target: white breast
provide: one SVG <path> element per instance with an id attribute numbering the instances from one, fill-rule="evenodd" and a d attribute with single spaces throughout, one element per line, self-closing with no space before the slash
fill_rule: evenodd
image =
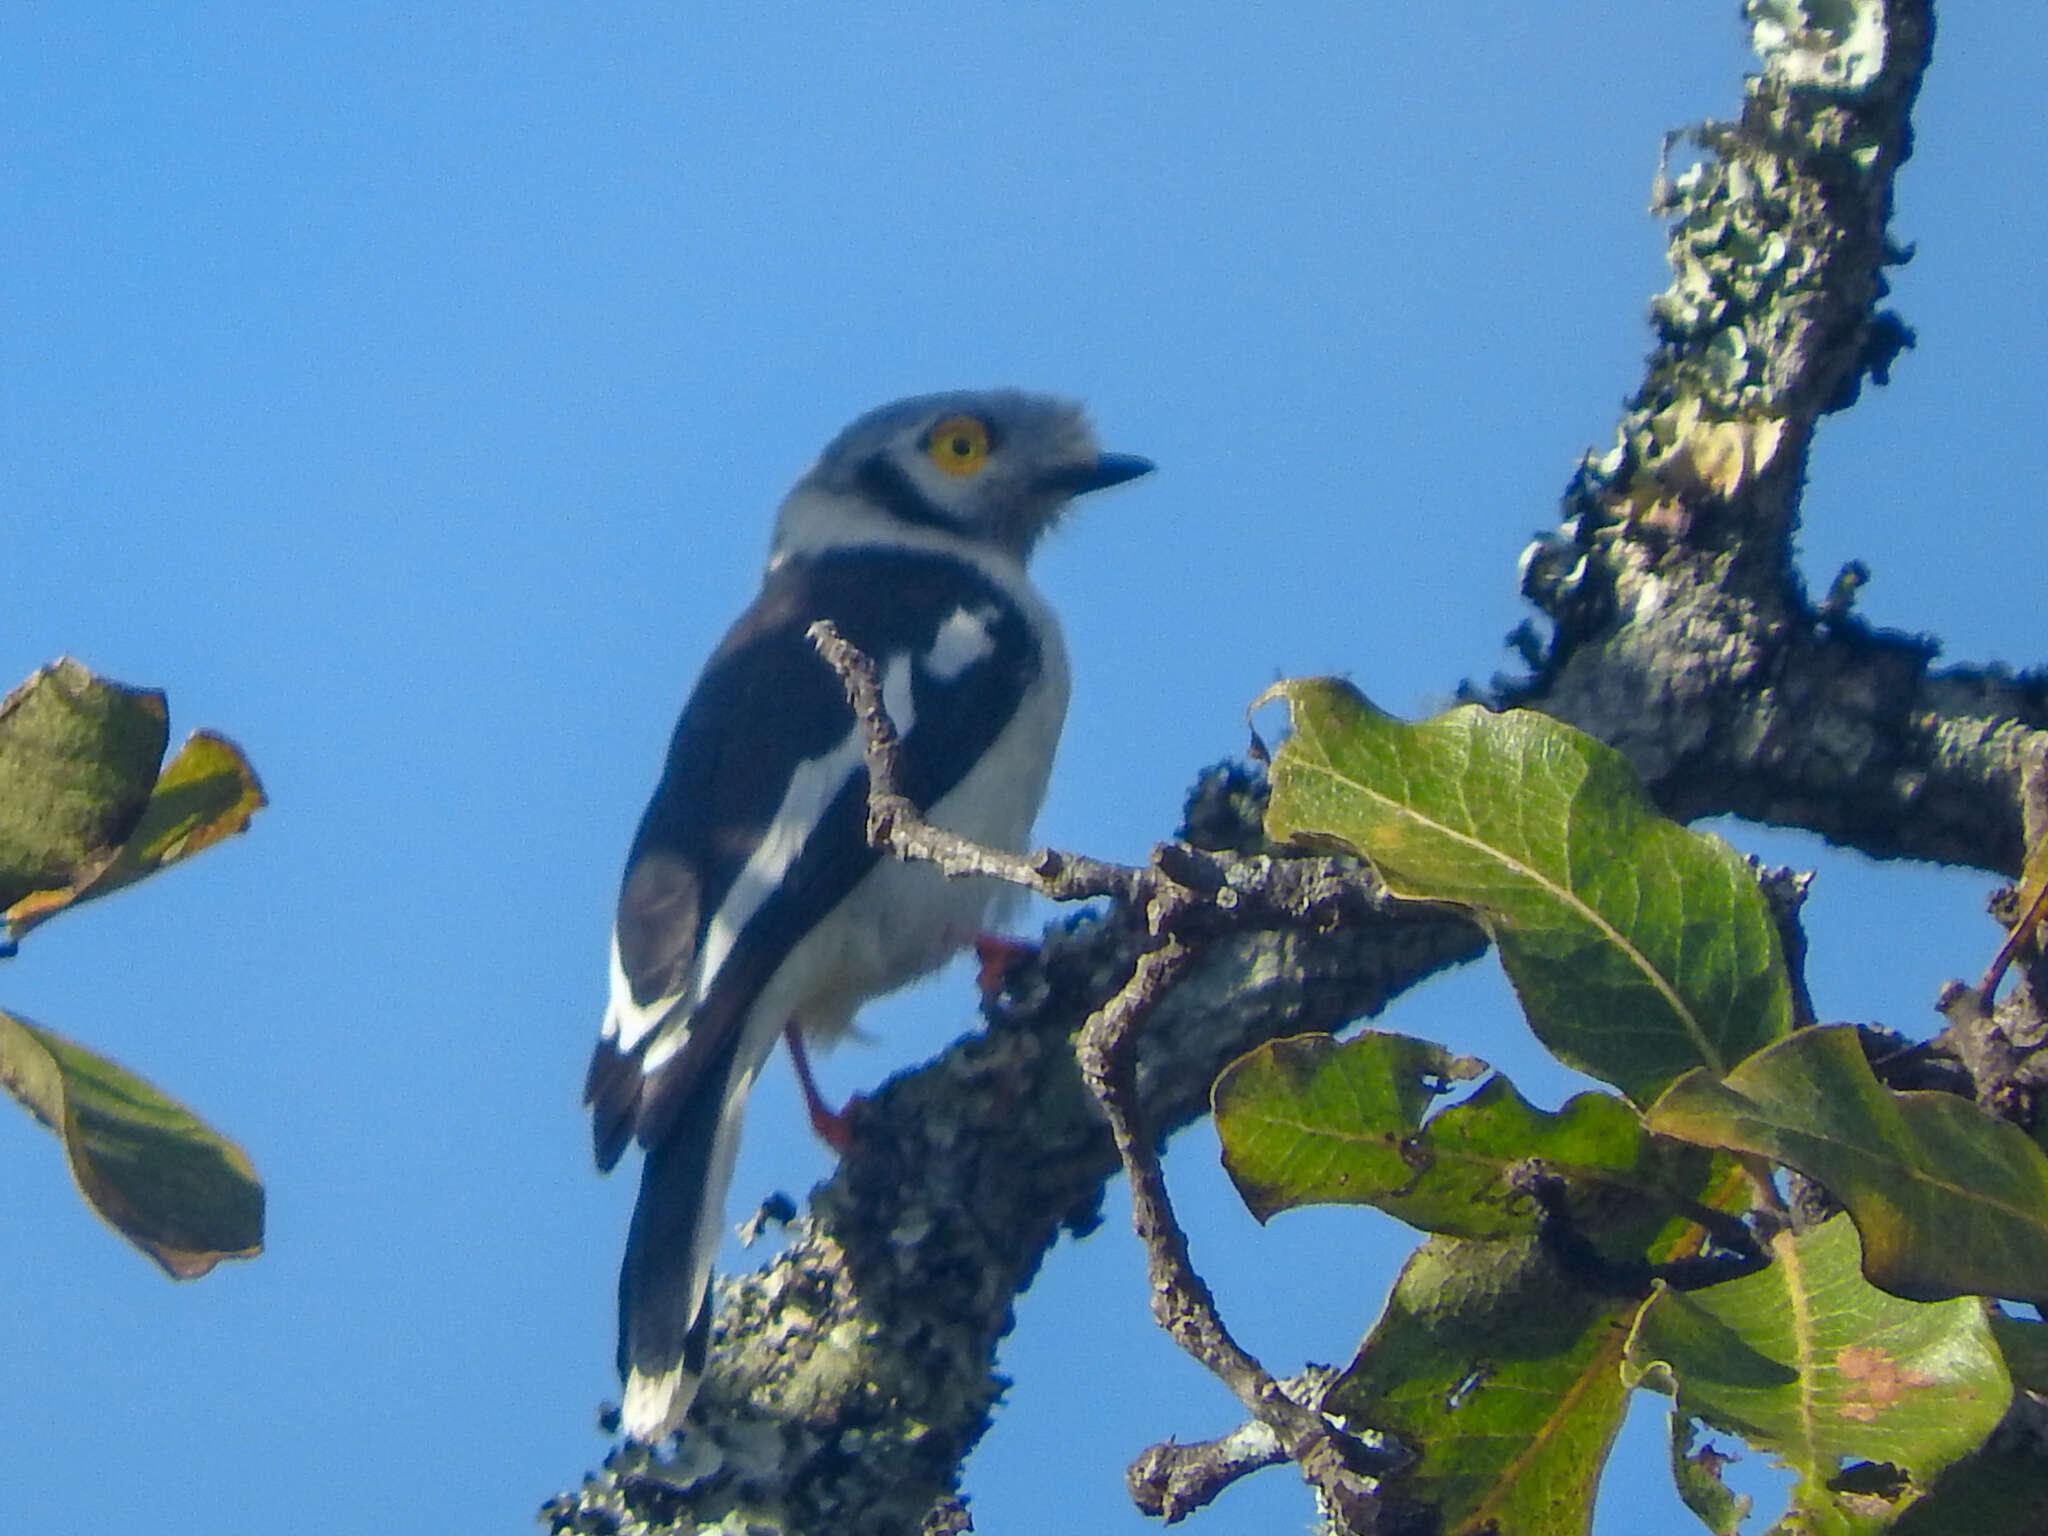
<path id="1" fill-rule="evenodd" d="M 844 1031 L 861 1003 L 934 969 L 973 938 L 1008 902 L 1014 888 L 985 878 L 946 879 L 934 866 L 885 856 L 828 918 L 802 940 L 763 993 L 749 1024 L 771 1038 L 787 1019 L 826 1039 Z M 1068 666 L 1058 624 L 1034 591 L 1020 581 L 1005 583 L 1023 605 L 1041 641 L 1041 673 L 992 749 L 931 812 L 931 822 L 980 843 L 1011 851 L 1023 851 L 1046 788 L 1070 693 Z"/>

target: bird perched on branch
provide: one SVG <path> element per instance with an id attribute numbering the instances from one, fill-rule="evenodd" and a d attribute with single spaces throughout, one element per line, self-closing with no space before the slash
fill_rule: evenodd
<path id="1" fill-rule="evenodd" d="M 1058 624 L 1023 569 L 1036 542 L 1073 497 L 1146 474 L 1147 460 L 1100 451 L 1080 410 L 1066 402 L 1010 390 L 908 398 L 861 417 L 832 442 L 782 503 L 761 591 L 712 655 L 686 704 L 627 861 L 613 930 L 610 999 L 585 1086 L 600 1169 L 609 1170 L 636 1139 L 646 1155 L 619 1284 L 619 1353 L 625 1434 L 650 1445 L 681 1425 L 701 1377 L 710 1324 L 709 1281 L 747 1093 L 778 1034 L 788 1033 L 814 1119 L 828 1134 L 838 1122 L 818 1102 L 802 1060 L 802 1037 L 829 1039 L 846 1030 L 861 1004 L 936 967 L 985 921 L 997 888 L 983 879 L 946 880 L 935 868 L 885 858 L 867 844 L 863 738 L 839 679 L 806 636 L 824 618 L 876 663 L 886 710 L 901 736 L 902 788 L 933 823 L 994 847 L 1021 851 L 1043 795 L 1068 698 L 1068 670 Z"/>

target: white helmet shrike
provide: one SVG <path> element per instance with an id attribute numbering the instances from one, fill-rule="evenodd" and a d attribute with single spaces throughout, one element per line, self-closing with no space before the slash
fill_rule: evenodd
<path id="1" fill-rule="evenodd" d="M 822 617 L 875 661 L 887 710 L 902 739 L 903 789 L 934 823 L 996 848 L 1022 850 L 1042 799 L 1068 700 L 1068 667 L 1057 622 L 1023 569 L 1034 544 L 1073 497 L 1148 473 L 1148 460 L 1100 451 L 1080 410 L 1064 401 L 1008 390 L 908 398 L 861 417 L 828 446 L 783 502 L 761 591 L 710 658 L 684 709 L 624 870 L 611 950 L 611 996 L 586 1084 L 599 1166 L 608 1171 L 636 1138 L 646 1157 L 620 1279 L 618 1354 L 626 1435 L 651 1445 L 682 1424 L 702 1372 L 710 1322 L 709 1281 L 747 1093 L 779 1032 L 829 1039 L 846 1030 L 861 1004 L 936 967 L 985 921 L 999 887 L 882 856 L 867 844 L 863 739 L 838 679 L 805 634 Z"/>

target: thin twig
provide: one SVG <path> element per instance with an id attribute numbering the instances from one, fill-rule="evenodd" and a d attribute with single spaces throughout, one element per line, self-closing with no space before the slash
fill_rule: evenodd
<path id="1" fill-rule="evenodd" d="M 1186 1237 L 1174 1214 L 1157 1152 L 1145 1128 L 1137 1092 L 1136 1051 L 1138 1026 L 1175 980 L 1192 967 L 1198 953 L 1171 934 L 1173 900 L 1155 898 L 1148 916 L 1158 943 L 1142 954 L 1128 981 L 1084 1026 L 1075 1048 L 1084 1079 L 1104 1110 L 1130 1186 L 1134 1228 L 1146 1250 L 1154 1318 L 1182 1348 L 1219 1378 L 1258 1421 L 1273 1431 L 1284 1450 L 1353 1532 L 1371 1530 L 1379 1504 L 1369 1479 L 1350 1465 L 1355 1445 L 1319 1413 L 1291 1399 L 1267 1370 L 1235 1341 L 1220 1316 L 1210 1290 L 1192 1264 Z"/>
<path id="2" fill-rule="evenodd" d="M 1219 1378 L 1259 1422 L 1267 1426 L 1349 1531 L 1373 1530 L 1379 1502 L 1368 1477 L 1352 1463 L 1367 1460 L 1363 1448 L 1314 1410 L 1294 1400 L 1227 1331 L 1207 1285 L 1193 1268 L 1138 1101 L 1136 1067 L 1138 1029 L 1146 1015 L 1199 958 L 1203 914 L 1221 905 L 1237 926 L 1270 911 L 1334 922 L 1341 897 L 1306 892 L 1276 877 L 1273 891 L 1232 888 L 1226 901 L 1217 860 L 1183 844 L 1162 845 L 1150 866 L 1134 868 L 1047 850 L 1023 856 L 991 850 L 928 823 L 900 789 L 900 741 L 884 706 L 874 664 L 826 620 L 808 631 L 821 656 L 839 673 L 863 732 L 869 779 L 869 839 L 900 857 L 935 863 L 949 875 L 989 875 L 1063 901 L 1113 895 L 1143 912 L 1150 940 L 1123 986 L 1084 1025 L 1075 1048 L 1082 1075 L 1104 1111 L 1132 1193 L 1134 1227 L 1147 1252 L 1154 1317 L 1178 1344 Z"/>
<path id="3" fill-rule="evenodd" d="M 840 634 L 830 620 L 818 620 L 806 632 L 823 659 L 837 671 L 864 734 L 864 760 L 869 775 L 868 834 L 870 843 L 905 859 L 934 863 L 949 876 L 987 876 L 1039 892 L 1053 900 L 1068 901 L 1111 895 L 1128 900 L 1140 897 L 1148 871 L 1045 849 L 1022 855 L 986 847 L 925 821 L 918 807 L 901 791 L 898 765 L 900 738 L 883 704 L 878 677 L 871 659 Z"/>
<path id="4" fill-rule="evenodd" d="M 1143 1512 L 1173 1523 L 1213 1501 L 1224 1489 L 1245 1476 L 1289 1460 L 1287 1449 L 1271 1426 L 1255 1418 L 1222 1436 L 1202 1442 L 1169 1441 L 1151 1446 L 1131 1463 L 1125 1481 L 1134 1503 Z M 1342 1374 L 1327 1365 L 1310 1365 L 1297 1375 L 1281 1380 L 1278 1387 L 1296 1402 L 1312 1407 Z M 1384 1471 L 1392 1471 L 1413 1459 L 1407 1450 L 1387 1443 Z"/>
<path id="5" fill-rule="evenodd" d="M 1147 1448 L 1126 1471 L 1126 1485 L 1134 1504 L 1145 1514 L 1156 1516 L 1170 1524 L 1207 1505 L 1227 1487 L 1249 1474 L 1287 1461 L 1287 1451 L 1271 1428 L 1255 1419 L 1224 1436 L 1209 1441 L 1187 1444 L 1169 1441 Z"/>

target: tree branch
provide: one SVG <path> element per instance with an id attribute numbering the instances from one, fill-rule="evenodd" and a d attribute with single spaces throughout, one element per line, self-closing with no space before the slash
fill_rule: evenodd
<path id="1" fill-rule="evenodd" d="M 1291 1459 L 1285 1443 L 1271 1426 L 1255 1417 L 1234 1431 L 1212 1440 L 1192 1443 L 1164 1442 L 1148 1448 L 1130 1466 L 1125 1480 L 1133 1502 L 1141 1511 L 1174 1523 L 1211 1501 L 1236 1480 Z M 1279 1391 L 1308 1408 L 1318 1403 L 1340 1373 L 1326 1366 L 1313 1366 L 1277 1383 Z M 1379 1458 L 1388 1470 L 1403 1463 L 1409 1458 L 1390 1443 Z"/>
<path id="2" fill-rule="evenodd" d="M 1685 820 L 1724 812 L 1806 829 L 1878 857 L 1916 857 L 2016 873 L 2021 853 L 2019 787 L 2026 751 L 2048 726 L 2048 677 L 1991 666 L 1934 670 L 1931 640 L 1864 628 L 1850 611 L 1861 570 L 1847 571 L 1818 609 L 1807 601 L 1792 555 L 1800 492 L 1819 418 L 1854 402 L 1866 378 L 1881 383 L 1911 333 L 1883 304 L 1886 266 L 1902 259 L 1887 238 L 1894 175 L 1910 151 L 1910 113 L 1933 42 L 1929 0 L 1884 0 L 1882 52 L 1851 53 L 1849 37 L 1758 35 L 1764 61 L 1737 123 L 1704 125 L 1689 135 L 1706 158 L 1658 191 L 1657 210 L 1671 217 L 1672 286 L 1652 304 L 1660 341 L 1610 454 L 1586 462 L 1565 496 L 1565 523 L 1524 555 L 1524 591 L 1552 621 L 1548 644 L 1522 636 L 1535 675 L 1495 684 L 1493 702 L 1539 707 L 1619 746 L 1640 768 L 1667 812 Z"/>

